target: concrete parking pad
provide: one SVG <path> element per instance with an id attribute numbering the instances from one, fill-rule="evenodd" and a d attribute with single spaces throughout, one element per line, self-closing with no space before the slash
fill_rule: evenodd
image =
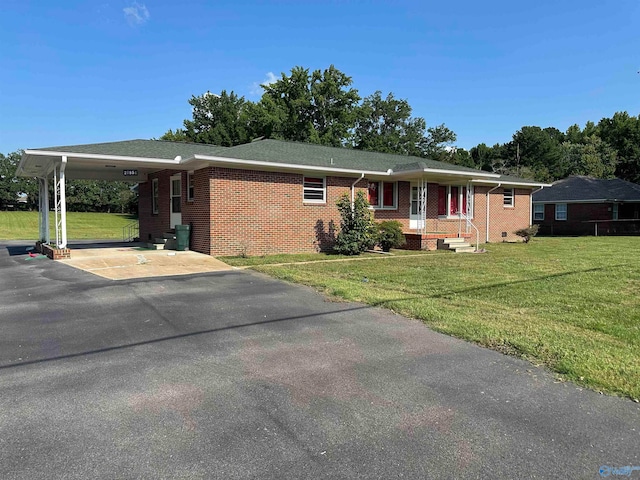
<path id="1" fill-rule="evenodd" d="M 85 245 L 84 248 L 72 249 L 72 258 L 64 260 L 58 260 L 59 262 L 111 280 L 118 280 L 204 273 L 232 270 L 232 267 L 210 256 L 192 251 L 152 250 L 134 246 L 121 245 L 114 247 L 105 247 L 93 248 L 89 245 Z"/>

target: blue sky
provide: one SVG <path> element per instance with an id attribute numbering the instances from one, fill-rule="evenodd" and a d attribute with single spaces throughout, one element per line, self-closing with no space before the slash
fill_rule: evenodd
<path id="1" fill-rule="evenodd" d="M 565 131 L 570 124 L 597 121 L 624 109 L 632 115 L 640 114 L 640 3 L 636 0 L 598 1 L 414 1 L 234 1 L 94 0 L 3 0 L 0 18 L 0 152 L 5 154 L 18 149 L 158 137 L 190 116 L 189 97 L 209 91 L 232 90 L 250 100 L 259 100 L 256 85 L 297 65 L 320 70 L 332 64 L 351 77 L 362 97 L 379 90 L 408 100 L 415 116 L 424 117 L 430 127 L 443 122 L 458 135 L 457 146 L 469 148 L 481 142 L 489 144 L 509 142 L 513 133 L 524 125 L 553 126 Z"/>

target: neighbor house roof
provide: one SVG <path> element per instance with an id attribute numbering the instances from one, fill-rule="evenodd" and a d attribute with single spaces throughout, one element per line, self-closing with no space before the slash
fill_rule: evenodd
<path id="1" fill-rule="evenodd" d="M 532 200 L 535 202 L 544 203 L 567 202 L 571 203 L 590 202 L 613 202 L 636 201 L 640 202 L 640 185 L 629 182 L 619 179 L 598 179 L 587 176 L 569 176 L 571 177 L 556 181 L 549 187 L 534 193 Z"/>
<path id="2" fill-rule="evenodd" d="M 69 158 L 68 172 L 82 175 L 81 168 L 89 175 L 107 174 L 105 167 L 112 167 L 114 173 L 113 178 L 117 178 L 118 169 L 135 168 L 146 174 L 163 169 L 196 169 L 208 165 L 224 165 L 233 168 L 265 168 L 273 170 L 298 171 L 302 170 L 332 172 L 352 175 L 359 174 L 389 176 L 401 179 L 418 177 L 422 174 L 439 175 L 443 177 L 475 179 L 479 181 L 492 183 L 509 182 L 516 185 L 537 186 L 539 182 L 503 176 L 489 172 L 423 158 L 386 153 L 374 152 L 304 143 L 267 139 L 231 147 L 224 147 L 202 144 L 140 139 L 116 142 L 40 148 L 25 150 L 17 174 L 27 176 L 44 176 L 48 170 L 43 162 L 53 163 L 63 155 Z M 76 165 L 74 172 L 72 163 Z"/>

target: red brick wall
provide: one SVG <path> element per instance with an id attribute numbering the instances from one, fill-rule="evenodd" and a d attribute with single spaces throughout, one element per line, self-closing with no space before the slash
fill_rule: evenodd
<path id="1" fill-rule="evenodd" d="M 302 174 L 256 171 L 210 167 L 211 242 L 210 254 L 215 256 L 244 254 L 251 255 L 260 255 L 278 253 L 311 252 L 330 248 L 340 228 L 340 217 L 335 203 L 342 194 L 350 194 L 350 185 L 357 179 L 326 176 L 326 204 L 303 203 Z M 366 182 L 362 181 L 358 184 L 359 189 L 365 190 Z"/>
<path id="2" fill-rule="evenodd" d="M 188 191 L 187 171 L 182 173 L 182 224 L 188 224 L 191 228 L 190 249 L 201 253 L 210 254 L 210 247 L 211 225 L 210 218 L 210 185 L 209 168 L 193 171 L 194 189 L 194 198 L 190 202 L 187 197 Z"/>
<path id="3" fill-rule="evenodd" d="M 356 178 L 326 176 L 326 204 L 303 203 L 302 174 L 267 172 L 214 167 L 195 171 L 195 197 L 193 202 L 187 201 L 187 173 L 182 171 L 182 224 L 192 224 L 192 239 L 190 249 L 217 256 L 246 254 L 259 255 L 278 253 L 311 252 L 330 248 L 340 228 L 340 217 L 335 203 L 342 194 L 350 194 L 350 187 Z M 178 172 L 166 170 L 151 176 L 148 182 L 140 184 L 140 234 L 143 241 L 160 236 L 169 229 L 170 177 Z M 490 242 L 519 240 L 513 233 L 516 229 L 526 227 L 529 222 L 529 190 L 515 190 L 515 204 L 514 208 L 504 207 L 502 188 L 491 193 Z M 429 183 L 428 187 L 426 232 L 443 232 L 457 236 L 459 226 L 459 219 L 442 219 L 437 216 L 438 184 Z M 401 222 L 405 231 L 409 232 L 410 182 L 398 182 L 398 209 L 374 210 L 375 221 L 396 220 Z M 485 241 L 486 193 L 491 187 L 476 186 L 473 223 L 479 228 L 481 244 Z M 159 180 L 159 215 L 151 215 L 151 180 L 156 176 Z M 367 180 L 363 178 L 355 188 L 366 192 Z M 503 231 L 507 232 L 506 239 L 500 235 Z"/>
<path id="4" fill-rule="evenodd" d="M 567 221 L 555 220 L 555 204 L 545 204 L 544 215 L 544 220 L 538 220 L 533 222 L 540 225 L 540 234 L 547 235 L 590 235 L 595 233 L 595 225 L 592 223 L 585 223 L 585 221 L 592 220 L 610 220 L 613 218 L 612 205 L 604 203 L 592 204 L 572 204 L 570 202 L 567 206 Z"/>
<path id="5" fill-rule="evenodd" d="M 503 203 L 503 189 L 499 188 L 490 194 L 489 206 L 490 210 L 489 233 L 489 242 L 516 241 L 523 240 L 513 232 L 519 229 L 528 227 L 530 224 L 530 196 L 531 190 L 527 189 L 514 189 L 514 207 L 506 207 Z M 483 213 L 482 224 L 483 228 L 486 228 L 486 205 Z M 503 232 L 506 232 L 506 237 L 501 236 Z M 485 194 L 488 189 L 484 189 Z"/>

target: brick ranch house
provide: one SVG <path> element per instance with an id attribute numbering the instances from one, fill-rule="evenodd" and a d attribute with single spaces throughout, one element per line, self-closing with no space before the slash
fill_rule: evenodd
<path id="1" fill-rule="evenodd" d="M 618 179 L 598 179 L 586 176 L 572 176 L 555 182 L 548 188 L 533 194 L 534 223 L 540 225 L 540 234 L 557 235 L 601 235 L 640 234 L 640 185 Z"/>
<path id="2" fill-rule="evenodd" d="M 407 248 L 434 249 L 439 238 L 462 236 L 474 243 L 516 241 L 515 230 L 531 225 L 532 216 L 531 193 L 545 184 L 420 158 L 268 139 L 231 147 L 148 140 L 139 140 L 26 150 L 18 167 L 18 175 L 40 178 L 42 202 L 47 202 L 47 186 L 51 180 L 56 186 L 60 215 L 64 216 L 64 182 L 67 177 L 139 181 L 139 223 L 141 240 L 146 241 L 159 237 L 177 224 L 191 224 L 190 249 L 215 256 L 246 254 L 257 255 L 276 253 L 311 252 L 330 248 L 341 223 L 336 203 L 344 193 L 352 197 L 358 191 L 366 192 L 375 220 L 399 220 L 408 240 Z M 40 217 L 41 240 L 48 243 L 48 211 L 46 207 Z M 66 223 L 62 221 L 57 245 L 66 247 Z"/>

